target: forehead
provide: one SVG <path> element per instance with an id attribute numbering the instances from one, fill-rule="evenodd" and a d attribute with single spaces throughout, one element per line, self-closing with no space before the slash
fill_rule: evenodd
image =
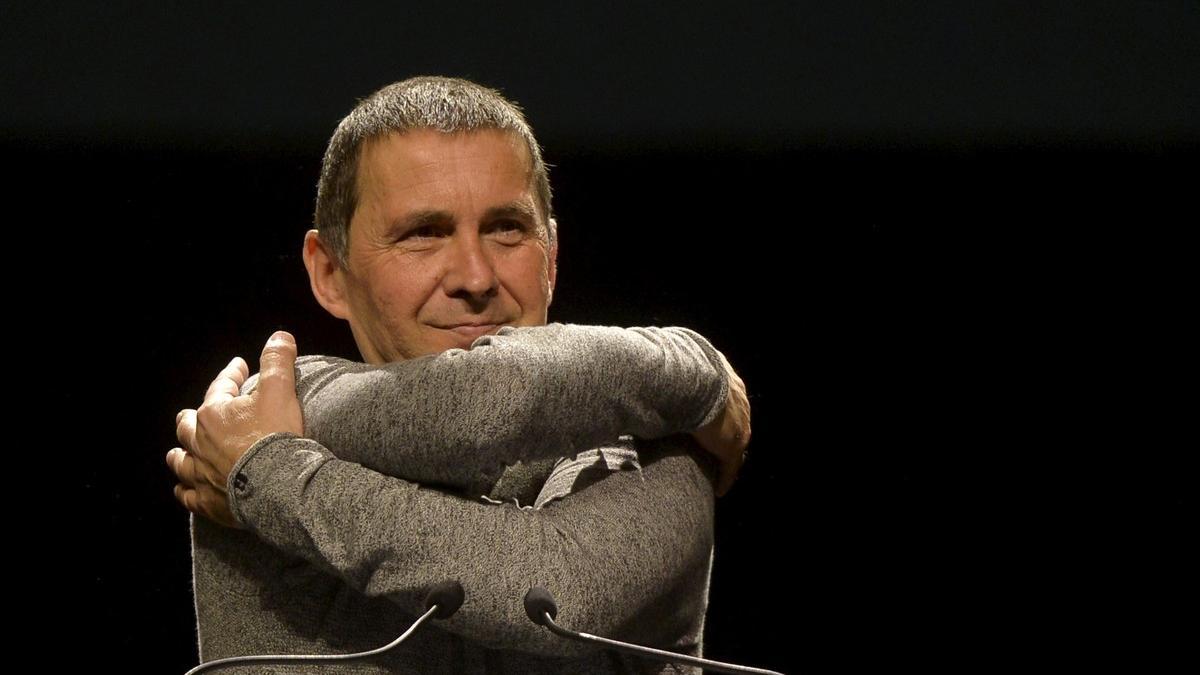
<path id="1" fill-rule="evenodd" d="M 415 129 L 400 133 L 395 132 L 365 141 L 359 157 L 356 186 L 360 204 L 364 198 L 431 197 L 438 192 L 481 191 L 531 191 L 533 175 L 531 157 L 521 138 L 513 133 L 491 129 L 465 132 L 445 133 L 432 129 Z"/>

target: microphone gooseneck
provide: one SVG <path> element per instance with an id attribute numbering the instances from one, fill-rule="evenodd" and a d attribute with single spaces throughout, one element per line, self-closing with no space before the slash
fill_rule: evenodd
<path id="1" fill-rule="evenodd" d="M 553 620 L 557 615 L 557 606 L 551 593 L 543 587 L 532 587 L 524 597 L 525 612 L 534 623 L 544 626 L 560 637 L 601 645 L 607 648 L 649 658 L 701 667 L 705 669 L 724 673 L 766 675 L 783 675 L 778 672 L 705 659 L 663 650 L 623 642 L 589 634 L 575 632 L 557 625 Z"/>
<path id="2" fill-rule="evenodd" d="M 283 664 L 341 662 L 364 659 L 384 653 L 400 644 L 413 634 L 416 629 L 431 618 L 447 618 L 455 613 L 461 606 L 466 596 L 460 582 L 448 580 L 434 585 L 427 594 L 425 603 L 427 611 L 420 617 L 401 635 L 392 642 L 382 647 L 370 651 L 348 654 L 324 655 L 259 655 L 230 657 L 203 663 L 188 671 L 185 675 L 196 675 L 203 672 L 235 665 L 258 664 L 285 665 Z"/>

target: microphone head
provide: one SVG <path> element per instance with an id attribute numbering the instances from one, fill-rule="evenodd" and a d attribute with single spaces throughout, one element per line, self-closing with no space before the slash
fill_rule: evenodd
<path id="1" fill-rule="evenodd" d="M 425 606 L 427 610 L 437 604 L 438 610 L 433 614 L 433 618 L 444 619 L 454 614 L 463 604 L 465 597 L 464 589 L 458 581 L 446 580 L 433 586 L 426 595 Z"/>
<path id="2" fill-rule="evenodd" d="M 536 586 L 529 589 L 524 598 L 524 608 L 529 618 L 535 623 L 541 625 L 546 625 L 545 614 L 549 614 L 550 618 L 557 618 L 557 606 L 551 593 L 543 587 Z"/>

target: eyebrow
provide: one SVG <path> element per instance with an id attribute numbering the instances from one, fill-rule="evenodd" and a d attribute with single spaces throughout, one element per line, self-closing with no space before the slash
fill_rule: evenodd
<path id="1" fill-rule="evenodd" d="M 407 214 L 393 223 L 390 229 L 393 233 L 400 233 L 412 231 L 424 227 L 435 227 L 453 222 L 453 217 L 449 212 L 437 210 L 419 210 Z"/>
<path id="2" fill-rule="evenodd" d="M 489 209 L 485 213 L 485 220 L 493 220 L 501 218 L 510 218 L 527 220 L 533 224 L 537 224 L 537 213 L 533 206 L 527 201 L 524 200 L 520 201 L 515 201 Z"/>
<path id="3" fill-rule="evenodd" d="M 454 223 L 454 217 L 449 211 L 429 209 L 415 211 L 394 222 L 389 231 L 394 234 L 405 233 L 425 227 L 439 227 Z M 505 218 L 526 220 L 532 224 L 537 225 L 537 213 L 534 207 L 526 201 L 513 201 L 487 210 L 484 215 L 484 221 L 490 221 Z"/>

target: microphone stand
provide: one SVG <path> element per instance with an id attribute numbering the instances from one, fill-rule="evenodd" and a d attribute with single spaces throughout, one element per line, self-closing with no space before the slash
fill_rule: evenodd
<path id="1" fill-rule="evenodd" d="M 403 642 L 420 626 L 430 618 L 447 618 L 456 612 L 464 601 L 464 592 L 459 582 L 447 581 L 436 585 L 428 594 L 426 600 L 427 611 L 420 617 L 401 635 L 389 644 L 370 651 L 348 654 L 322 655 L 256 655 L 229 657 L 200 664 L 188 671 L 185 675 L 195 675 L 206 671 L 234 665 L 251 664 L 263 664 L 278 665 L 302 663 L 317 663 L 340 662 L 364 659 L 384 653 Z"/>
<path id="2" fill-rule="evenodd" d="M 524 600 L 525 609 L 528 617 L 535 623 L 542 625 L 558 636 L 585 642 L 599 644 L 607 648 L 640 656 L 671 662 L 686 664 L 717 672 L 740 674 L 767 675 L 784 675 L 779 672 L 704 659 L 669 651 L 627 643 L 585 633 L 579 633 L 562 627 L 554 622 L 553 617 L 557 615 L 557 607 L 549 591 L 541 587 L 533 587 L 527 593 Z"/>

